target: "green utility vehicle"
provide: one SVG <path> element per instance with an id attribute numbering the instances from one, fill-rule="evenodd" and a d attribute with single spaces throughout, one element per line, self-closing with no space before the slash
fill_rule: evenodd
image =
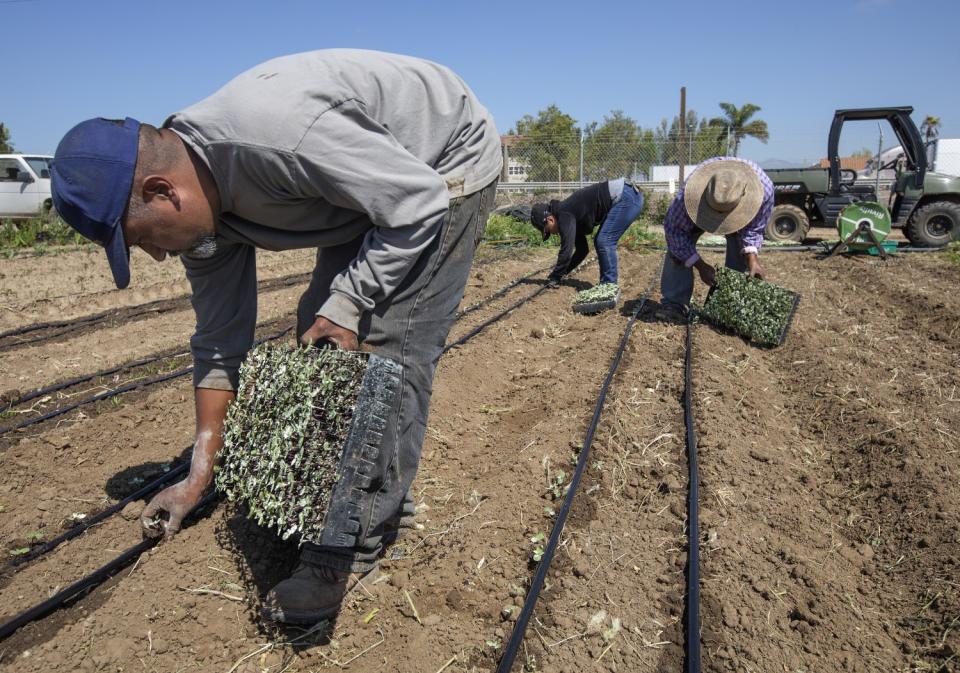
<path id="1" fill-rule="evenodd" d="M 892 228 L 903 228 L 907 238 L 914 246 L 937 247 L 960 238 L 960 178 L 929 171 L 926 151 L 918 130 L 911 117 L 912 107 L 900 107 L 836 110 L 829 134 L 828 145 L 829 168 L 773 169 L 766 171 L 775 186 L 775 206 L 765 234 L 769 240 L 801 242 L 806 236 L 812 223 L 836 227 L 839 213 L 849 204 L 864 201 L 879 201 L 873 181 L 857 183 L 857 171 L 840 168 L 838 148 L 842 126 L 847 121 L 886 120 L 894 130 L 903 150 L 903 156 L 875 168 L 879 170 L 895 169 L 895 178 L 887 205 L 892 215 Z"/>

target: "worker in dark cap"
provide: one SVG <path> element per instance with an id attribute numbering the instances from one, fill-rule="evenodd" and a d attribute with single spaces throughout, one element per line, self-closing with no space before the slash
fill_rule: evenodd
<path id="1" fill-rule="evenodd" d="M 548 279 L 549 284 L 558 285 L 562 277 L 574 270 L 588 254 L 587 236 L 599 225 L 594 242 L 600 269 L 600 283 L 618 283 L 618 264 L 616 248 L 618 242 L 632 222 L 638 217 L 643 208 L 644 198 L 639 188 L 623 178 L 592 184 L 576 191 L 563 201 L 553 200 L 548 203 L 537 203 L 531 209 L 531 222 L 543 235 L 544 240 L 555 234 L 560 234 L 561 246 L 556 265 Z"/>

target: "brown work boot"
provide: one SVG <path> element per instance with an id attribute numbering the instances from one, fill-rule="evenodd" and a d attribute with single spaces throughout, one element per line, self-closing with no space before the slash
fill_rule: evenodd
<path id="1" fill-rule="evenodd" d="M 301 562 L 289 578 L 277 584 L 266 595 L 261 613 L 263 618 L 271 621 L 292 624 L 310 625 L 335 616 L 339 611 L 342 601 L 365 579 L 369 579 L 376 571 L 365 573 L 354 573 L 344 572 L 325 566 L 311 565 Z"/>

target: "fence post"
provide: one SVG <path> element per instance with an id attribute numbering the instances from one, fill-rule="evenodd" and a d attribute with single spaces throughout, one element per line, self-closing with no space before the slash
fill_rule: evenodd
<path id="1" fill-rule="evenodd" d="M 579 185 L 582 189 L 584 185 L 584 175 L 583 171 L 584 167 L 584 137 L 583 130 L 579 129 L 580 140 L 579 149 Z"/>

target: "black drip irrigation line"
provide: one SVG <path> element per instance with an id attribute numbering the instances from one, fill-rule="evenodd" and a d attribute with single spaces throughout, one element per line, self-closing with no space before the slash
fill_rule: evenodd
<path id="1" fill-rule="evenodd" d="M 187 473 L 190 466 L 189 461 L 171 469 L 155 480 L 147 484 L 110 507 L 85 520 L 59 536 L 33 549 L 29 553 L 15 559 L 11 562 L 11 566 L 21 566 L 34 560 L 58 547 L 62 543 L 77 537 L 90 528 L 100 523 L 123 509 L 130 503 L 145 498 L 177 478 Z"/>
<path id="2" fill-rule="evenodd" d="M 637 318 L 647 302 L 660 272 L 659 267 L 628 321 L 608 371 L 596 403 L 591 421 L 584 439 L 575 470 L 567 489 L 563 504 L 552 529 L 549 540 L 536 571 L 529 591 L 507 646 L 497 668 L 497 673 L 510 673 L 523 640 L 527 626 L 532 614 L 560 539 L 562 531 L 587 462 L 595 433 L 597 429 L 607 394 L 620 363 Z"/>
<path id="3" fill-rule="evenodd" d="M 829 245 L 824 242 L 820 244 L 814 244 L 790 246 L 768 246 L 761 249 L 761 253 L 784 252 L 824 252 L 829 249 Z M 894 255 L 898 253 L 931 253 L 942 252 L 946 250 L 946 246 L 936 247 L 925 247 L 905 246 L 889 252 Z M 717 251 L 722 251 L 726 247 L 722 245 L 707 245 L 703 244 L 698 247 L 706 250 Z M 665 252 L 669 249 L 664 246 L 641 244 L 646 249 Z"/>
<path id="4" fill-rule="evenodd" d="M 466 334 L 458 339 L 444 346 L 441 355 L 456 347 L 465 343 L 484 330 L 490 325 L 498 321 L 516 309 L 537 297 L 547 289 L 547 285 L 543 285 L 527 296 L 522 298 L 502 311 L 496 314 L 471 330 Z"/>
<path id="5" fill-rule="evenodd" d="M 78 598 L 105 581 L 131 563 L 159 542 L 159 538 L 147 538 L 122 553 L 108 563 L 39 604 L 21 613 L 0 627 L 0 640 L 4 640 L 22 627 L 64 607 L 67 603 Z M 200 511 L 218 497 L 213 491 L 200 500 L 187 516 L 187 518 L 196 518 Z"/>
<path id="6" fill-rule="evenodd" d="M 456 316 L 457 320 L 479 309 L 493 301 L 503 296 L 511 289 L 531 278 L 550 269 L 551 265 L 536 270 L 509 283 L 484 299 L 458 312 Z"/>
<path id="7" fill-rule="evenodd" d="M 54 338 L 77 330 L 85 326 L 113 318 L 129 319 L 152 313 L 159 314 L 183 308 L 181 302 L 191 297 L 190 293 L 127 307 L 118 307 L 95 314 L 70 320 L 63 320 L 32 324 L 0 333 L 0 341 L 12 337 L 43 330 L 61 327 L 66 328 L 53 334 L 46 334 L 5 344 L 0 344 L 0 351 Z M 261 281 L 258 286 L 258 291 L 268 291 L 279 288 L 291 286 L 309 279 L 311 274 L 297 274 Z M 169 306 L 161 308 L 164 304 L 169 304 Z"/>
<path id="8" fill-rule="evenodd" d="M 697 447 L 692 402 L 692 340 L 695 312 L 691 310 L 686 327 L 684 405 L 685 430 L 689 472 L 688 523 L 688 549 L 685 636 L 686 673 L 701 673 L 700 618 L 699 532 Z"/>
<path id="9" fill-rule="evenodd" d="M 51 411 L 37 417 L 26 420 L 11 426 L 0 428 L 0 436 L 50 419 L 70 412 L 82 406 L 114 397 L 121 394 L 190 374 L 194 369 L 193 364 L 172 372 L 129 384 L 97 394 L 74 403 Z M 291 326 L 279 332 L 254 342 L 255 345 L 280 338 L 293 329 Z"/>
<path id="10" fill-rule="evenodd" d="M 157 355 L 135 360 L 104 370 L 91 374 L 78 377 L 37 389 L 20 397 L 11 399 L 5 403 L 7 409 L 23 404 L 36 398 L 92 380 L 110 375 L 120 371 L 142 366 L 161 360 L 172 359 L 189 355 L 189 350 L 166 355 Z"/>

